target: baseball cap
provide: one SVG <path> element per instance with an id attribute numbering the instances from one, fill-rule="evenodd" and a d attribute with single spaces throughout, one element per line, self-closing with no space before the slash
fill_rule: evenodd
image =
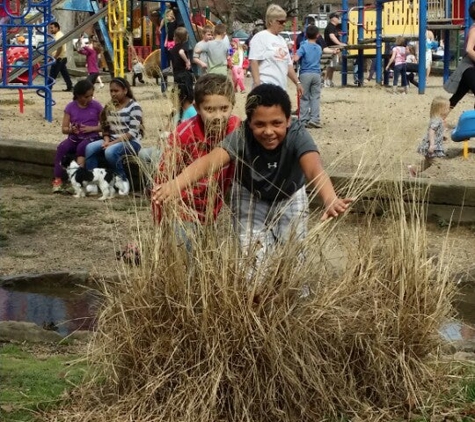
<path id="1" fill-rule="evenodd" d="M 336 12 L 332 12 L 331 14 L 330 12 L 329 19 L 331 19 L 335 17 L 340 18 L 340 14 Z"/>

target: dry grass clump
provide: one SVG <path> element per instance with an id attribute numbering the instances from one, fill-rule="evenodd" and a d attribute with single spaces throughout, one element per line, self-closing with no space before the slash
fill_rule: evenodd
<path id="1" fill-rule="evenodd" d="M 341 420 L 358 416 L 366 420 L 377 417 L 385 421 L 409 407 L 423 405 L 434 392 L 434 374 L 427 362 L 440 343 L 438 329 L 450 312 L 451 288 L 448 283 L 447 261 L 443 252 L 436 263 L 428 256 L 422 207 L 405 204 L 396 188 L 392 195 L 400 198 L 390 203 L 378 222 L 370 215 L 359 218 L 358 235 L 338 232 L 339 221 L 313 224 L 303 244 L 292 240 L 281 246 L 254 271 L 253 253 L 242 256 L 233 240 L 228 220 L 224 215 L 218 225 L 198 228 L 198 234 L 174 217 L 158 227 L 140 227 L 139 239 L 143 262 L 139 267 L 124 269 L 122 280 L 116 284 L 104 284 L 104 304 L 89 357 L 96 370 L 96 377 L 82 388 L 74 409 L 63 414 L 65 419 L 87 421 L 167 421 L 171 422 L 264 421 L 304 421 Z M 178 228 L 189 234 L 188 243 L 176 235 Z M 305 285 L 311 288 L 311 295 L 304 297 Z M 336 254 L 339 268 L 328 257 Z"/>

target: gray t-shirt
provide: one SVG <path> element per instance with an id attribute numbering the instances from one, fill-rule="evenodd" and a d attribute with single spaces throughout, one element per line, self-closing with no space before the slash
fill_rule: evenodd
<path id="1" fill-rule="evenodd" d="M 230 47 L 229 39 L 226 37 L 221 40 L 212 40 L 205 43 L 201 48 L 201 52 L 207 54 L 208 58 L 208 73 L 211 73 L 227 75 L 227 58 Z"/>
<path id="2" fill-rule="evenodd" d="M 309 133 L 298 120 L 293 120 L 282 143 L 274 150 L 266 150 L 256 141 L 246 119 L 241 126 L 223 140 L 219 146 L 226 150 L 235 164 L 235 172 L 234 181 L 240 184 L 254 194 L 265 200 L 272 202 L 287 199 L 305 184 L 305 176 L 300 166 L 299 160 L 301 156 L 308 152 L 318 152 L 317 146 Z"/>
<path id="3" fill-rule="evenodd" d="M 200 54 L 194 55 L 194 57 L 196 57 L 208 65 L 208 57 L 207 53 L 203 51 L 202 52 L 203 48 L 209 41 L 202 41 L 204 40 L 200 41 L 196 44 L 195 49 L 196 50 L 202 51 Z M 202 68 L 198 66 L 198 73 L 200 76 L 206 73 Z"/>

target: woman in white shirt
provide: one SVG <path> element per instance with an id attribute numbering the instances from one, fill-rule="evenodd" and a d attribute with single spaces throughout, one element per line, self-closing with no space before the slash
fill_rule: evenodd
<path id="1" fill-rule="evenodd" d="M 286 13 L 279 5 L 271 4 L 266 11 L 266 29 L 254 35 L 250 43 L 250 52 L 249 57 L 251 73 L 253 81 L 253 86 L 257 86 L 263 83 L 269 83 L 280 86 L 287 91 L 287 77 L 295 84 L 300 95 L 303 93 L 302 88 L 294 69 L 291 57 L 286 41 L 278 34 L 283 30 L 287 17 Z"/>

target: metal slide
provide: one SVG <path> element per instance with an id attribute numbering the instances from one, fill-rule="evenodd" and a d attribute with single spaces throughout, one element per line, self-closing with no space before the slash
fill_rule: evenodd
<path id="1" fill-rule="evenodd" d="M 84 31 L 88 27 L 107 15 L 108 11 L 108 6 L 98 10 L 95 14 L 91 16 L 80 25 L 75 28 L 71 31 L 64 35 L 62 38 L 48 46 L 48 52 L 53 51 L 65 44 L 71 41 Z M 24 68 L 20 68 L 12 72 L 8 75 L 8 83 L 10 83 L 20 76 L 20 75 L 29 70 Z M 44 58 L 44 54 L 39 52 L 35 51 L 32 58 L 31 63 L 28 64 L 32 67 L 38 63 Z"/>

